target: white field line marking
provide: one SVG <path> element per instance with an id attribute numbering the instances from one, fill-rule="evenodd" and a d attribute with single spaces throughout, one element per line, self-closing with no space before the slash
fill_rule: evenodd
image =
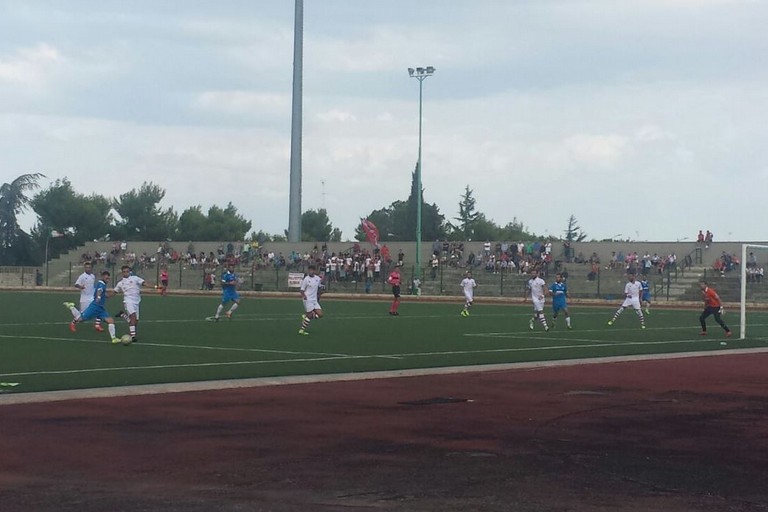
<path id="1" fill-rule="evenodd" d="M 500 332 L 474 333 L 466 333 L 462 336 L 473 337 L 502 337 L 515 336 L 526 332 L 538 339 L 542 336 L 544 339 L 554 337 L 558 334 L 572 333 L 609 332 L 645 332 L 657 330 L 699 330 L 700 326 L 693 326 L 688 325 L 682 326 L 647 327 L 645 330 L 639 327 L 617 328 L 610 326 L 598 329 L 580 329 L 566 330 L 561 328 L 556 330 L 552 329 L 547 333 L 543 332 L 539 329 L 533 331 L 527 330 Z M 748 324 L 752 327 L 761 327 L 768 326 L 768 324 Z M 713 329 L 709 332 L 713 334 L 718 331 Z M 702 336 L 702 340 L 706 340 L 707 337 Z M 572 338 L 558 338 L 567 340 Z"/>
<path id="2" fill-rule="evenodd" d="M 415 357 L 446 356 L 458 355 L 548 351 L 555 350 L 621 346 L 634 346 L 691 343 L 701 342 L 701 339 L 648 342 L 606 342 L 576 345 L 539 346 L 475 350 L 463 350 L 411 353 L 335 356 L 293 359 L 225 362 L 197 363 L 127 367 L 99 368 L 92 369 L 41 371 L 0 374 L 3 377 L 12 377 L 36 375 L 88 373 L 101 372 L 175 368 L 225 366 L 254 364 L 258 365 L 264 365 L 272 363 L 308 362 L 353 359 L 400 358 L 405 359 Z"/>
<path id="3" fill-rule="evenodd" d="M 388 354 L 392 356 L 407 357 L 422 357 L 438 355 L 458 355 L 490 353 L 518 352 L 529 351 L 542 351 L 576 349 L 602 347 L 625 346 L 634 346 L 691 343 L 695 343 L 705 341 L 701 339 L 692 339 L 690 340 L 660 341 L 652 342 L 601 342 L 588 344 L 570 345 L 542 346 L 521 347 L 479 350 L 467 350 L 436 352 L 413 353 L 403 354 Z M 528 339 L 524 337 L 515 337 L 521 339 Z M 588 342 L 598 340 L 583 340 Z"/>
<path id="4" fill-rule="evenodd" d="M 241 348 L 231 347 L 209 346 L 187 345 L 167 343 L 149 343 L 141 342 L 135 346 L 150 346 L 168 348 L 176 348 L 239 352 L 273 353 L 278 354 L 289 354 L 306 356 L 311 355 L 341 357 L 354 357 L 354 355 L 348 354 L 338 354 L 322 352 L 298 351 L 277 350 L 271 349 Z M 78 339 L 55 337 L 31 336 L 18 336 L 4 335 L 0 334 L 0 338 L 20 339 L 50 341 L 60 341 L 80 343 L 90 343 L 102 345 L 111 345 L 109 341 Z"/>
<path id="5" fill-rule="evenodd" d="M 342 359 L 354 359 L 355 355 L 348 357 L 303 358 L 299 359 L 269 360 L 243 361 L 225 362 L 194 363 L 142 366 L 135 366 L 117 367 L 82 369 L 41 371 L 29 372 L 22 372 L 2 374 L 4 376 L 28 376 L 47 375 L 91 373 L 121 371 L 144 370 L 179 368 L 210 367 L 246 365 L 258 365 L 274 363 L 314 362 L 319 361 L 328 361 Z"/>
<path id="6" fill-rule="evenodd" d="M 233 320 L 223 318 L 219 323 L 225 324 L 229 322 L 246 321 L 264 322 L 281 321 L 288 319 L 300 319 L 300 314 L 281 314 L 266 316 L 261 316 L 255 313 L 245 314 L 237 313 Z M 340 321 L 361 320 L 366 321 L 387 318 L 382 315 L 371 315 L 359 316 L 334 314 L 329 316 L 324 316 L 321 321 L 325 322 L 332 321 Z M 51 322 L 30 322 L 0 323 L 0 327 L 20 327 L 27 326 L 31 327 L 57 325 L 68 325 L 70 320 Z M 166 323 L 176 323 L 211 322 L 205 317 L 190 319 L 142 319 L 140 324 L 155 323 L 159 324 Z M 478 314 L 473 312 L 472 318 L 480 318 L 495 317 L 524 318 L 531 317 L 531 313 L 519 313 L 515 312 L 505 313 L 482 313 Z M 450 316 L 441 313 L 440 315 L 409 315 L 400 317 L 398 321 L 418 320 L 436 318 L 446 319 Z M 580 312 L 578 316 L 606 316 L 604 312 Z M 748 324 L 752 326 L 763 326 L 768 324 Z M 674 312 L 659 312 L 659 315 Z M 90 321 L 83 324 L 88 326 Z"/>

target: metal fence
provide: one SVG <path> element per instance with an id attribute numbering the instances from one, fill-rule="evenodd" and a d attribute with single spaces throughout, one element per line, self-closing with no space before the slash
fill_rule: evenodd
<path id="1" fill-rule="evenodd" d="M 660 274 L 652 273 L 650 279 L 655 300 L 699 300 L 697 281 L 702 278 L 709 279 L 726 301 L 738 301 L 739 280 L 736 271 L 724 276 L 709 269 L 684 271 L 680 267 Z M 587 265 L 574 265 L 556 268 L 566 273 L 571 298 L 615 300 L 623 296 L 626 274 L 621 270 L 594 269 Z M 219 290 L 222 266 L 191 266 L 183 262 L 175 262 L 136 269 L 136 273 L 146 279 L 150 285 L 159 283 L 160 272 L 164 268 L 168 273 L 170 290 Z M 434 268 L 424 267 L 417 287 L 414 282 L 415 266 L 401 268 L 403 293 L 437 296 L 460 296 L 462 292 L 459 285 L 467 268 L 442 265 Z M 289 285 L 291 275 L 302 274 L 306 271 L 305 265 L 300 264 L 292 267 L 240 265 L 234 268 L 239 277 L 241 290 L 272 292 L 288 292 L 297 290 Z M 474 294 L 479 297 L 504 297 L 517 298 L 523 296 L 528 276 L 509 269 L 488 269 L 477 267 L 471 270 L 478 285 Z M 370 275 L 366 272 L 361 274 L 319 271 L 328 292 L 356 294 L 389 294 L 390 288 L 385 281 L 390 269 L 384 264 L 380 271 Z M 21 287 L 43 286 L 45 269 L 40 267 L 0 267 L 0 286 Z M 71 287 L 83 270 L 82 263 L 68 263 L 49 275 L 48 284 L 52 287 Z M 768 285 L 761 283 L 747 283 L 748 298 L 753 301 L 768 303 Z M 96 263 L 93 271 L 98 274 L 105 269 L 111 271 L 114 283 L 119 277 L 121 262 L 108 265 Z M 554 268 L 545 277 L 548 283 L 554 280 Z"/>

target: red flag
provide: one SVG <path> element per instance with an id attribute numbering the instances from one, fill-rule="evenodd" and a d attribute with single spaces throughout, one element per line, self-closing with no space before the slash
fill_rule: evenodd
<path id="1" fill-rule="evenodd" d="M 361 224 L 362 228 L 366 235 L 367 240 L 373 245 L 371 246 L 378 247 L 379 231 L 373 223 L 367 219 L 362 219 Z"/>

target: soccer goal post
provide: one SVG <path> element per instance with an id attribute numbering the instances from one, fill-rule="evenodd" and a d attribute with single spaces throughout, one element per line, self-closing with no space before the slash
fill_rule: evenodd
<path id="1" fill-rule="evenodd" d="M 746 315 L 747 289 L 748 283 L 758 279 L 762 280 L 762 275 L 758 276 L 756 273 L 755 263 L 752 257 L 754 250 L 768 251 L 768 245 L 742 244 L 740 268 L 740 335 L 739 339 L 745 339 L 747 332 Z"/>

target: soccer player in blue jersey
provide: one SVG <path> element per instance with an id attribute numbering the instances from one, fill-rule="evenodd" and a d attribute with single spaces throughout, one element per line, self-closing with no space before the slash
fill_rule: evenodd
<path id="1" fill-rule="evenodd" d="M 218 321 L 225 306 L 229 302 L 233 303 L 229 310 L 225 314 L 228 319 L 231 319 L 233 313 L 239 306 L 240 297 L 237 291 L 238 279 L 231 264 L 228 264 L 221 277 L 222 291 L 222 298 L 221 303 L 218 307 L 213 321 Z"/>
<path id="2" fill-rule="evenodd" d="M 641 291 L 641 305 L 644 307 L 646 315 L 651 314 L 649 310 L 651 302 L 651 296 L 650 287 L 646 276 L 645 275 L 640 279 Z"/>
<path id="3" fill-rule="evenodd" d="M 110 273 L 107 271 L 102 271 L 101 278 L 94 286 L 94 293 L 92 302 L 82 313 L 75 308 L 73 302 L 64 302 L 64 306 L 69 309 L 73 316 L 73 320 L 70 324 L 69 327 L 72 332 L 76 332 L 76 324 L 80 322 L 98 318 L 105 321 L 108 325 L 108 330 L 112 343 L 116 344 L 120 343 L 120 339 L 116 337 L 116 332 L 113 318 L 107 312 L 105 306 L 107 298 L 113 295 L 113 291 L 107 289 L 107 284 L 110 279 Z"/>
<path id="4" fill-rule="evenodd" d="M 564 315 L 567 328 L 572 329 L 571 320 L 567 305 L 567 296 L 568 298 L 567 286 L 561 273 L 557 273 L 555 276 L 555 282 L 549 287 L 549 292 L 552 297 L 553 315 L 552 323 L 554 328 L 556 321 L 561 310 Z"/>

